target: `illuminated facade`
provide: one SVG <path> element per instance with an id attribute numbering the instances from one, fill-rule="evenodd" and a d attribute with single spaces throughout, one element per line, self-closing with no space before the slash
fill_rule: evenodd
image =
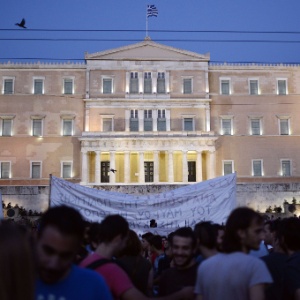
<path id="1" fill-rule="evenodd" d="M 300 177 L 299 126 L 300 67 L 295 65 L 211 64 L 209 54 L 203 55 L 159 44 L 148 39 L 139 43 L 111 50 L 85 55 L 85 64 L 59 63 L 8 63 L 0 64 L 0 188 L 13 187 L 48 186 L 50 174 L 92 187 L 102 186 L 173 185 L 198 182 L 237 171 L 238 182 L 243 184 L 260 183 L 276 184 L 298 182 Z M 37 191 L 36 199 L 40 199 Z"/>

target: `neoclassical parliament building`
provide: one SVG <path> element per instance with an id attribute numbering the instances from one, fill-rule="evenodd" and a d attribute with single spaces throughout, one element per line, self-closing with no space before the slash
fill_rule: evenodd
<path id="1" fill-rule="evenodd" d="M 137 186 L 168 187 L 190 184 L 236 172 L 238 185 L 243 187 L 264 184 L 283 185 L 298 184 L 300 176 L 300 66 L 279 64 L 211 64 L 209 54 L 200 54 L 164 45 L 146 39 L 142 42 L 114 49 L 85 55 L 83 63 L 25 63 L 9 62 L 0 64 L 0 189 L 4 198 L 15 203 L 24 196 L 29 201 L 47 198 L 38 187 L 49 187 L 49 174 L 89 187 L 117 189 L 121 188 L 129 190 Z"/>

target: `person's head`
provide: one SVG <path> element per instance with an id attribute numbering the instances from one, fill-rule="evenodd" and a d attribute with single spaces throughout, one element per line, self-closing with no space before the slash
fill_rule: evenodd
<path id="1" fill-rule="evenodd" d="M 125 248 L 119 253 L 119 256 L 137 256 L 141 255 L 142 251 L 142 247 L 141 242 L 137 234 L 133 230 L 129 230 L 128 237 L 127 239 Z"/>
<path id="2" fill-rule="evenodd" d="M 154 236 L 150 237 L 149 241 L 150 247 L 151 250 L 156 252 L 158 251 L 162 251 L 162 237 L 159 235 L 152 235 Z"/>
<path id="3" fill-rule="evenodd" d="M 84 230 L 84 221 L 80 213 L 73 208 L 64 205 L 60 206 L 52 207 L 45 212 L 41 218 L 37 238 L 37 254 L 39 275 L 42 280 L 47 283 L 54 283 L 65 277 L 69 271 L 78 251 L 83 238 Z"/>
<path id="4" fill-rule="evenodd" d="M 263 226 L 263 219 L 258 213 L 251 209 L 246 207 L 241 207 L 232 211 L 226 223 L 224 236 L 223 243 L 223 251 L 229 253 L 237 251 L 240 251 L 248 253 L 251 250 L 259 250 L 260 244 L 264 237 Z"/>
<path id="5" fill-rule="evenodd" d="M 278 231 L 278 237 L 280 241 L 281 246 L 285 249 L 288 254 L 290 254 L 297 251 L 300 251 L 300 219 L 293 217 L 292 217 L 281 220 Z"/>
<path id="6" fill-rule="evenodd" d="M 196 224 L 194 228 L 194 232 L 199 246 L 201 246 L 205 247 L 209 249 L 216 249 L 217 230 L 210 221 L 204 221 Z"/>
<path id="7" fill-rule="evenodd" d="M 191 264 L 194 260 L 196 244 L 196 239 L 193 230 L 189 227 L 181 227 L 172 233 L 171 244 L 174 266 L 178 268 L 179 269 L 184 269 L 190 266 Z"/>
<path id="8" fill-rule="evenodd" d="M 225 227 L 223 225 L 217 224 L 213 224 L 213 226 L 215 229 L 217 233 L 216 240 L 216 244 L 218 251 L 222 251 L 223 238 L 224 238 Z"/>
<path id="9" fill-rule="evenodd" d="M 105 218 L 105 220 L 104 218 L 100 224 L 98 237 L 99 241 L 99 244 L 105 244 L 113 246 L 113 250 L 115 256 L 117 254 L 124 249 L 128 235 L 129 229 L 129 225 L 126 219 L 119 215 L 110 215 Z"/>
<path id="10" fill-rule="evenodd" d="M 154 234 L 150 232 L 147 232 L 143 234 L 142 237 L 142 246 L 143 250 L 149 250 L 150 246 L 149 241 L 150 239 Z"/>
<path id="11" fill-rule="evenodd" d="M 12 222 L 6 221 L 0 221 L 0 288 L 0 299 L 4 300 L 8 300 L 12 299 L 16 300 L 27 299 L 34 299 L 34 294 L 35 268 L 33 258 L 33 251 L 27 234 Z"/>
<path id="12" fill-rule="evenodd" d="M 264 223 L 264 231 L 265 235 L 264 238 L 264 242 L 268 245 L 273 245 L 273 240 L 274 238 L 272 230 L 272 224 L 274 221 L 269 220 Z"/>

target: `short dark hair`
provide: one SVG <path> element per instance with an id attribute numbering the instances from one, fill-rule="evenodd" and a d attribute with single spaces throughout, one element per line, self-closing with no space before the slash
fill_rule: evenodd
<path id="1" fill-rule="evenodd" d="M 278 233 L 280 241 L 281 242 L 283 247 L 287 250 L 296 251 L 300 251 L 300 219 L 293 217 L 292 217 L 281 220 L 279 227 Z"/>
<path id="2" fill-rule="evenodd" d="M 126 219 L 123 217 L 119 215 L 109 215 L 100 223 L 99 232 L 98 238 L 100 243 L 104 243 L 112 241 L 116 236 L 121 235 L 121 237 L 125 237 L 128 234 L 129 230 L 129 225 Z"/>
<path id="3" fill-rule="evenodd" d="M 228 218 L 227 222 L 226 222 L 222 248 L 224 252 L 229 253 L 242 250 L 242 246 L 238 232 L 240 230 L 244 230 L 251 226 L 251 224 L 255 219 L 259 223 L 263 223 L 263 217 L 253 210 L 247 207 L 239 207 L 232 211 Z"/>
<path id="4" fill-rule="evenodd" d="M 142 246 L 139 238 L 136 232 L 132 230 L 129 230 L 128 237 L 125 248 L 119 253 L 119 256 L 137 256 L 141 254 L 142 250 Z"/>
<path id="5" fill-rule="evenodd" d="M 210 249 L 212 249 L 216 248 L 216 240 L 218 232 L 218 231 L 217 227 L 212 224 L 212 222 L 208 221 L 202 221 L 204 222 L 200 222 L 195 225 L 194 230 L 196 237 L 201 245 L 202 245 Z"/>
<path id="6" fill-rule="evenodd" d="M 173 232 L 172 231 L 172 235 L 170 241 L 171 247 L 173 244 L 173 240 L 175 236 L 177 236 L 187 238 L 191 238 L 192 240 L 192 246 L 195 247 L 196 245 L 196 238 L 194 233 L 191 227 L 183 227 L 179 228 Z"/>
<path id="7" fill-rule="evenodd" d="M 155 248 L 155 249 L 160 250 L 162 249 L 162 237 L 159 235 L 152 235 L 154 236 L 150 237 L 149 242 L 149 244 Z"/>
<path id="8" fill-rule="evenodd" d="M 66 235 L 73 235 L 77 237 L 80 242 L 83 238 L 85 227 L 84 219 L 79 212 L 75 209 L 69 206 L 63 205 L 59 205 L 61 206 L 50 207 L 41 217 L 38 229 L 38 237 L 41 236 L 46 227 L 51 226 L 55 227 L 62 233 Z"/>

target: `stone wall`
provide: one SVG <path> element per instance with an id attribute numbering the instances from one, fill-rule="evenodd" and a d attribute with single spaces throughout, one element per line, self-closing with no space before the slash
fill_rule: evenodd
<path id="1" fill-rule="evenodd" d="M 290 204 L 295 197 L 299 202 L 300 198 L 300 183 L 280 184 L 238 184 L 237 185 L 237 206 L 248 206 L 260 212 L 265 212 L 268 207 L 281 206 L 283 209 L 283 203 L 286 199 Z M 5 204 L 11 203 L 12 207 L 17 204 L 28 210 L 30 209 L 39 212 L 46 210 L 48 206 L 49 192 L 49 186 L 10 186 L 8 187 L 0 187 L 2 198 Z M 181 187 L 183 185 L 141 185 L 131 186 L 121 185 L 119 186 L 107 186 L 95 187 L 103 190 L 131 194 L 154 194 L 163 192 Z"/>

